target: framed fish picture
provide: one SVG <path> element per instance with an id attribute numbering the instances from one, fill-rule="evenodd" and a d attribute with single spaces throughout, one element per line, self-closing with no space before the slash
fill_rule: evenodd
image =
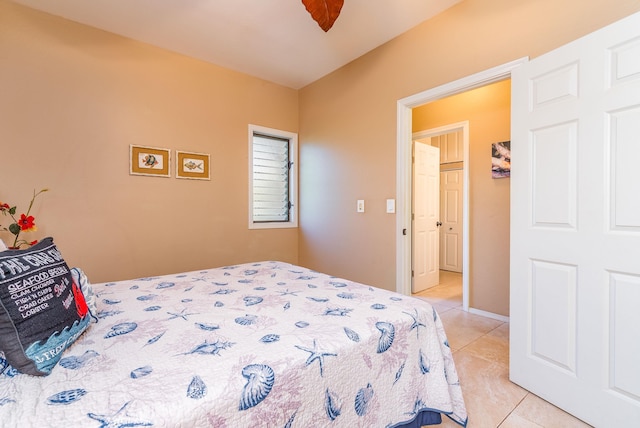
<path id="1" fill-rule="evenodd" d="M 176 178 L 191 179 L 210 180 L 210 155 L 206 154 L 189 152 L 176 151 Z"/>
<path id="2" fill-rule="evenodd" d="M 137 175 L 156 176 L 165 177 L 170 177 L 170 149 L 158 148 L 134 145 L 130 145 L 130 175 Z"/>

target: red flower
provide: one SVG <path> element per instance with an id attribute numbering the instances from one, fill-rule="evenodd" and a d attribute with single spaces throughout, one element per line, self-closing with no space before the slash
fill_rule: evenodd
<path id="1" fill-rule="evenodd" d="M 10 207 L 8 204 L 4 203 L 0 203 L 0 212 L 3 211 L 7 211 L 11 208 Z"/>
<path id="2" fill-rule="evenodd" d="M 28 218 L 25 214 L 21 214 L 21 216 L 17 223 L 22 231 L 33 231 L 37 230 L 37 228 L 35 224 L 35 220 L 33 216 L 28 216 Z"/>
<path id="3" fill-rule="evenodd" d="M 38 241 L 39 240 L 35 240 L 31 242 L 27 245 L 31 246 L 35 245 Z"/>

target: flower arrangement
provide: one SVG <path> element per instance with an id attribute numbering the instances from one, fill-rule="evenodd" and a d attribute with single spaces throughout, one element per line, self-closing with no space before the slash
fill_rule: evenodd
<path id="1" fill-rule="evenodd" d="M 36 193 L 35 189 L 26 214 L 22 213 L 18 218 L 16 217 L 17 207 L 15 206 L 12 207 L 8 204 L 0 202 L 0 211 L 5 216 L 9 216 L 14 221 L 7 227 L 2 227 L 1 230 L 8 231 L 15 236 L 13 244 L 8 248 L 13 249 L 18 249 L 23 246 L 31 246 L 38 242 L 37 240 L 30 242 L 24 239 L 20 239 L 20 234 L 23 232 L 37 231 L 37 228 L 34 217 L 30 215 L 33 204 L 37 196 L 49 190 L 45 188 Z"/>

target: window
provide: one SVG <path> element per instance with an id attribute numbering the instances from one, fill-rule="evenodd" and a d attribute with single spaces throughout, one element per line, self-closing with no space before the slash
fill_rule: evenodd
<path id="1" fill-rule="evenodd" d="M 249 125 L 249 229 L 272 228 L 288 228 L 297 227 L 297 134 L 253 125 Z"/>

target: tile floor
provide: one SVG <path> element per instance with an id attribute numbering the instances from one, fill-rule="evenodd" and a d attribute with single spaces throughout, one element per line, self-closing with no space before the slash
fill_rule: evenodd
<path id="1" fill-rule="evenodd" d="M 508 376 L 509 346 L 509 324 L 489 318 L 462 311 L 462 275 L 457 273 L 441 271 L 440 284 L 415 295 L 428 301 L 436 308 L 444 324 L 461 382 L 469 419 L 468 428 L 585 428 L 590 426 L 509 381 Z M 457 427 L 459 425 L 444 417 L 442 427 Z"/>

